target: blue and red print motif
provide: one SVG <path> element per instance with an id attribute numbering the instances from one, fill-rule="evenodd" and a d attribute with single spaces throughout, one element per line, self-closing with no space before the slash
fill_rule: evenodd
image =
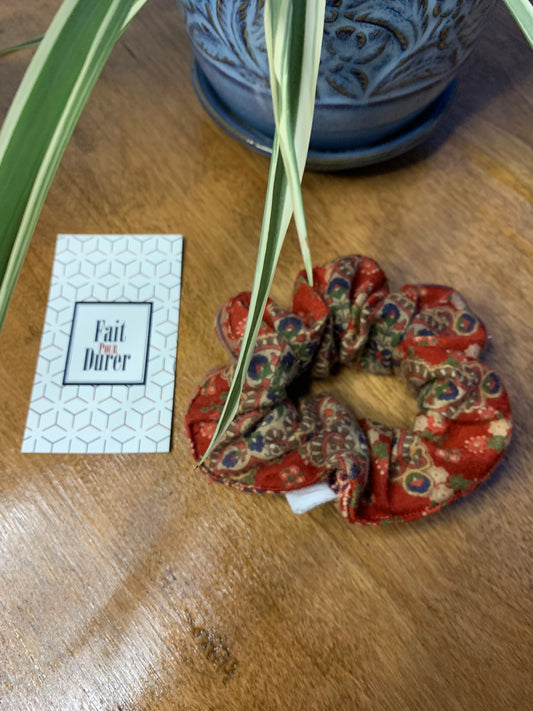
<path id="1" fill-rule="evenodd" d="M 434 512 L 459 497 L 470 493 L 486 478 L 504 454 L 512 432 L 510 401 L 499 377 L 477 358 L 488 341 L 485 328 L 456 291 L 442 286 L 406 285 L 398 292 L 390 294 L 384 273 L 372 259 L 352 255 L 314 269 L 314 288 L 310 288 L 302 272 L 296 281 L 291 312 L 268 302 L 236 418 L 203 467 L 214 480 L 247 491 L 282 493 L 325 480 L 336 493 L 339 509 L 349 522 L 372 523 L 413 520 Z M 418 412 L 411 429 L 390 428 L 370 420 L 357 418 L 329 394 L 296 396 L 295 382 L 325 377 L 338 365 L 399 377 L 417 397 Z M 196 460 L 207 450 L 229 389 L 233 369 L 229 366 L 212 371 L 200 386 L 189 407 L 185 423 Z M 217 318 L 217 334 L 235 357 L 239 350 L 249 306 L 250 294 L 243 293 L 228 301 Z"/>

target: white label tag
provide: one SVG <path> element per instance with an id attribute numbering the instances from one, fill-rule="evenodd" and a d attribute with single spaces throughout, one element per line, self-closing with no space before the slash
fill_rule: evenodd
<path id="1" fill-rule="evenodd" d="M 22 448 L 22 452 L 102 453 L 168 452 L 170 447 L 182 262 L 182 235 L 58 235 L 47 309 Z"/>
<path id="2" fill-rule="evenodd" d="M 318 506 L 336 499 L 336 495 L 326 482 L 320 482 L 319 483 L 303 488 L 291 491 L 285 493 L 286 498 L 293 512 L 297 514 L 302 514 Z"/>

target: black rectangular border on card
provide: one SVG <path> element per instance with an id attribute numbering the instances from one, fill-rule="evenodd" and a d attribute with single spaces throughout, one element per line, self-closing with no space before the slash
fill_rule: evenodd
<path id="1" fill-rule="evenodd" d="M 63 386 L 90 386 L 97 387 L 101 385 L 114 386 L 123 386 L 146 385 L 148 362 L 148 356 L 151 338 L 151 330 L 153 310 L 153 302 L 111 301 L 106 302 L 100 301 L 78 301 L 74 303 L 74 309 L 72 318 L 66 359 L 62 382 Z M 78 305 L 98 305 L 96 304 L 107 305 L 135 306 L 140 305 L 149 306 L 149 311 L 145 359 L 143 380 L 128 383 L 122 382 L 99 382 L 95 383 L 66 381 L 67 373 L 71 351 L 72 334 L 78 307 Z"/>

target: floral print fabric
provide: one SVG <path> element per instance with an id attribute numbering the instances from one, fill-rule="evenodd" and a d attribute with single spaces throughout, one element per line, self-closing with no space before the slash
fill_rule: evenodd
<path id="1" fill-rule="evenodd" d="M 422 517 L 473 491 L 488 475 L 502 457 L 511 435 L 511 410 L 507 392 L 498 376 L 478 358 L 488 339 L 484 326 L 457 292 L 445 286 L 408 285 L 390 294 L 385 274 L 371 258 L 350 255 L 314 269 L 314 287 L 310 287 L 303 272 L 297 278 L 290 312 L 269 300 L 246 379 L 238 413 L 223 438 L 201 467 L 213 480 L 247 491 L 281 493 L 325 480 L 335 492 L 341 513 L 350 522 L 371 523 L 407 521 Z M 417 398 L 418 412 L 411 429 L 391 428 L 367 419 L 357 419 L 348 408 L 328 394 L 305 395 L 305 382 L 330 375 L 339 365 L 399 377 Z M 209 372 L 193 398 L 185 420 L 195 459 L 199 460 L 207 449 L 228 392 L 234 368 L 233 364 Z M 244 292 L 231 299 L 218 313 L 216 331 L 232 355 L 238 355 L 251 296 Z"/>

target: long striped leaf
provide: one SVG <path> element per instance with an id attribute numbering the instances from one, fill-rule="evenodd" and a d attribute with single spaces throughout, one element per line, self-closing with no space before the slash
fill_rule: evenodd
<path id="1" fill-rule="evenodd" d="M 290 85 L 285 79 L 289 74 L 290 45 L 289 40 L 292 30 L 292 0 L 271 1 L 266 7 L 264 19 L 266 43 L 268 53 L 273 111 L 279 139 L 279 145 L 291 196 L 294 218 L 304 263 L 309 281 L 312 283 L 312 267 L 302 195 L 300 187 L 300 177 L 297 159 L 292 138 L 292 118 L 289 91 Z"/>
<path id="2" fill-rule="evenodd" d="M 287 174 L 280 148 L 280 131 L 277 127 L 273 148 L 261 233 L 248 317 L 243 342 L 226 402 L 212 440 L 202 460 L 208 456 L 235 416 L 260 327 L 279 256 L 293 211 L 293 205 Z M 283 137 L 293 145 L 288 147 L 288 151 L 296 156 L 298 171 L 297 191 L 300 192 L 300 182 L 305 166 L 311 129 L 325 13 L 325 0 L 292 0 L 291 21 L 284 29 L 288 34 L 288 48 L 281 51 L 288 51 L 288 61 L 282 63 L 288 70 L 280 73 L 279 80 L 287 85 L 279 90 L 279 100 L 289 102 L 287 107 L 281 107 L 280 112 L 287 111 L 290 117 L 290 131 Z M 267 0 L 265 4 L 265 18 L 286 18 L 279 5 L 284 0 Z M 275 35 L 278 27 L 266 28 L 266 34 Z M 278 3 L 278 8 L 269 7 L 274 3 Z"/>
<path id="3" fill-rule="evenodd" d="M 43 37 L 41 36 L 30 40 L 25 41 L 16 45 L 0 49 L 0 57 L 34 46 L 38 44 L 42 41 Z"/>
<path id="4" fill-rule="evenodd" d="M 531 4 L 531 0 L 504 0 L 505 4 L 519 26 L 530 45 L 533 49 L 533 5 Z"/>
<path id="5" fill-rule="evenodd" d="M 34 56 L 10 108 L 0 135 L 0 330 L 28 246 L 45 198 L 62 155 L 85 103 L 116 41 L 128 23 L 147 0 L 64 0 Z"/>

